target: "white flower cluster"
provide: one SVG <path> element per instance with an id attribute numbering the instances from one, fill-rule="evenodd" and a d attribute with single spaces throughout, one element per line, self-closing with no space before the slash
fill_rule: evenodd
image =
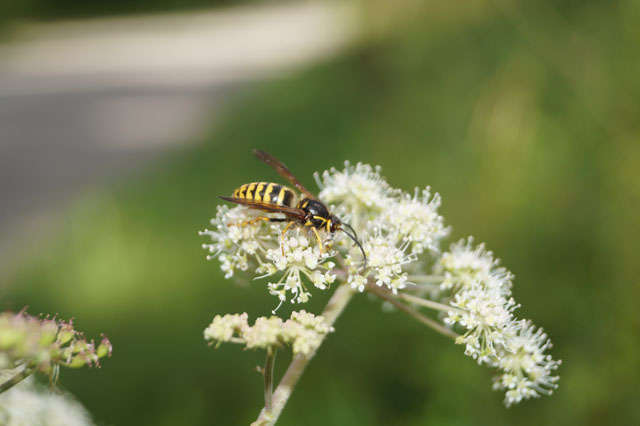
<path id="1" fill-rule="evenodd" d="M 558 376 L 551 376 L 560 363 L 543 352 L 552 345 L 541 329 L 537 331 L 530 322 L 516 319 L 512 313 L 518 306 L 511 296 L 512 274 L 498 265 L 491 252 L 485 250 L 482 244 L 474 248 L 473 240 L 469 238 L 451 246 L 450 251 L 443 254 L 435 271 L 444 276 L 441 289 L 450 296 L 449 305 L 460 309 L 449 311 L 444 321 L 451 326 L 458 324 L 466 331 L 456 339 L 456 343 L 465 345 L 465 354 L 477 360 L 479 364 L 486 364 L 501 369 L 503 373 L 495 380 L 494 389 L 507 390 L 505 402 L 507 406 L 525 399 L 551 393 L 557 386 Z"/>
<path id="2" fill-rule="evenodd" d="M 498 267 L 499 261 L 493 258 L 493 252 L 485 250 L 484 244 L 479 244 L 474 249 L 473 238 L 469 236 L 468 240 L 462 240 L 451 246 L 449 251 L 442 254 L 439 262 L 436 266 L 436 272 L 445 276 L 441 285 L 441 289 L 451 289 L 454 293 L 462 289 L 469 289 L 480 281 L 486 287 L 498 290 L 502 294 L 510 294 L 512 285 L 513 275 L 503 267 Z"/>
<path id="3" fill-rule="evenodd" d="M 246 271 L 249 266 L 250 257 L 266 252 L 269 247 L 270 238 L 264 238 L 263 221 L 244 225 L 242 224 L 258 217 L 260 212 L 239 206 L 232 208 L 226 205 L 217 206 L 217 216 L 210 221 L 214 228 L 213 230 L 206 229 L 199 234 L 210 236 L 213 242 L 209 244 L 203 244 L 203 248 L 209 251 L 208 259 L 218 258 L 221 263 L 221 269 L 225 274 L 225 278 L 231 278 L 237 270 Z"/>
<path id="4" fill-rule="evenodd" d="M 257 318 L 253 326 L 248 326 L 248 314 L 228 314 L 223 316 L 217 315 L 204 332 L 205 339 L 218 345 L 223 342 L 232 342 L 245 344 L 248 349 L 261 348 L 265 349 L 269 347 L 277 348 L 286 345 L 291 346 L 294 354 L 300 354 L 309 355 L 318 348 L 325 334 L 333 331 L 332 327 L 327 326 L 323 317 L 314 315 L 302 310 L 298 312 L 292 312 L 290 319 L 284 321 L 277 316 Z"/>
<path id="5" fill-rule="evenodd" d="M 384 210 L 377 221 L 381 226 L 390 227 L 406 241 L 410 242 L 411 253 L 421 254 L 426 250 L 438 252 L 440 240 L 448 235 L 449 229 L 444 227 L 442 217 L 437 212 L 441 202 L 440 195 L 436 193 L 432 197 L 429 186 L 421 191 L 417 187 L 413 196 L 402 192 L 389 209 Z"/>
<path id="6" fill-rule="evenodd" d="M 359 230 L 363 246 L 368 259 L 366 267 L 361 255 L 357 250 L 352 249 L 347 257 L 347 262 L 350 266 L 348 281 L 352 286 L 362 292 L 370 281 L 381 287 L 385 287 L 395 293 L 409 285 L 407 269 L 411 266 L 418 266 L 419 255 L 438 252 L 440 240 L 447 236 L 449 231 L 443 224 L 443 218 L 437 212 L 441 202 L 439 194 L 432 195 L 429 187 L 422 190 L 416 189 L 413 195 L 391 188 L 380 174 L 380 168 L 361 164 L 353 166 L 345 161 L 345 168 L 342 172 L 335 169 L 322 173 L 322 179 L 316 174 L 316 179 L 321 189 L 320 198 L 333 206 L 336 211 L 344 212 L 351 221 L 352 225 Z"/>
<path id="7" fill-rule="evenodd" d="M 326 260 L 336 253 L 327 249 L 324 241 L 325 249 L 321 250 L 313 234 L 309 235 L 299 227 L 282 237 L 282 224 L 261 220 L 251 223 L 247 223 L 260 216 L 265 216 L 263 212 L 241 206 L 230 208 L 226 206 L 218 206 L 218 215 L 210 221 L 215 229 L 201 231 L 200 235 L 211 236 L 212 242 L 202 246 L 211 253 L 207 259 L 219 258 L 226 279 L 232 277 L 236 270 L 246 271 L 252 263 L 258 278 L 269 277 L 268 288 L 270 293 L 278 297 L 281 303 L 287 300 L 298 303 L 306 303 L 311 295 L 306 288 L 303 277 L 319 289 L 326 289 L 335 279 L 335 275 L 331 273 L 336 264 Z"/>
<path id="8" fill-rule="evenodd" d="M 364 214 L 369 218 L 373 219 L 375 214 L 385 210 L 392 201 L 397 191 L 391 188 L 380 174 L 380 166 L 374 168 L 369 165 L 359 163 L 354 166 L 345 160 L 345 168 L 342 172 L 332 168 L 328 171 L 324 171 L 321 176 L 317 172 L 314 176 L 317 183 L 321 190 L 319 195 L 321 199 L 329 203 L 343 202 L 347 210 L 356 214 Z"/>
<path id="9" fill-rule="evenodd" d="M 506 390 L 505 404 L 509 406 L 522 400 L 543 395 L 550 395 L 553 389 L 557 388 L 558 376 L 552 376 L 553 372 L 557 369 L 561 362 L 552 359 L 550 355 L 545 353 L 546 349 L 550 348 L 552 344 L 542 329 L 537 329 L 530 321 L 521 320 L 510 330 L 514 334 L 510 337 L 511 351 L 504 353 L 499 361 L 498 366 L 504 373 L 494 378 L 493 389 L 498 390 Z"/>
<path id="10" fill-rule="evenodd" d="M 341 171 L 334 169 L 315 176 L 321 190 L 318 198 L 330 204 L 330 210 L 340 214 L 343 220 L 348 219 L 357 231 L 367 257 L 366 266 L 362 254 L 352 241 L 340 232 L 331 235 L 322 229 L 324 250 L 320 249 L 314 234 L 300 225 L 282 237 L 283 224 L 254 219 L 260 216 L 282 217 L 241 206 L 219 206 L 216 217 L 211 220 L 212 230 L 204 230 L 199 234 L 209 236 L 212 242 L 202 246 L 210 252 L 209 259 L 218 258 L 226 278 L 232 277 L 236 270 L 247 271 L 253 263 L 257 278 L 270 277 L 267 286 L 271 294 L 279 298 L 280 303 L 289 300 L 296 303 L 306 303 L 311 295 L 305 282 L 324 291 L 337 277 L 333 271 L 337 263 L 327 260 L 341 253 L 349 269 L 348 283 L 362 292 L 369 280 L 396 293 L 409 283 L 405 267 L 426 252 L 437 253 L 441 239 L 449 233 L 443 222 L 443 218 L 436 212 L 440 205 L 440 195 L 432 195 L 428 187 L 411 195 L 390 187 L 379 172 L 380 168 L 358 163 L 354 166 L 345 161 L 345 169 Z"/>
<path id="11" fill-rule="evenodd" d="M 328 257 L 327 253 L 322 253 L 316 241 L 310 240 L 307 236 L 301 235 L 299 227 L 293 236 L 284 237 L 282 248 L 269 249 L 266 254 L 268 262 L 262 263 L 255 272 L 264 276 L 272 276 L 280 272 L 284 272 L 278 281 L 268 283 L 269 293 L 278 297 L 281 303 L 287 300 L 287 295 L 291 293 L 291 302 L 306 303 L 311 295 L 304 284 L 302 277 L 306 277 L 315 287 L 324 290 L 335 281 L 336 276 L 331 272 L 335 266 L 334 262 L 324 260 Z"/>
<path id="12" fill-rule="evenodd" d="M 23 426 L 30 425 L 53 426 L 90 426 L 94 425 L 89 414 L 83 406 L 70 395 L 59 390 L 52 392 L 47 388 L 35 384 L 32 378 L 28 378 L 0 395 L 0 425 L 7 426 Z M 0 378 L 2 381 L 10 379 L 10 375 L 2 374 Z"/>
<path id="13" fill-rule="evenodd" d="M 365 284 L 371 279 L 377 286 L 390 288 L 395 295 L 399 289 L 405 288 L 407 284 L 408 274 L 403 270 L 403 266 L 415 260 L 415 256 L 406 253 L 408 244 L 399 242 L 397 235 L 390 235 L 379 228 L 375 228 L 365 237 L 363 245 L 368 257 L 368 268 L 363 271 L 357 267 L 350 269 L 348 281 L 352 286 L 362 292 L 365 288 Z"/>

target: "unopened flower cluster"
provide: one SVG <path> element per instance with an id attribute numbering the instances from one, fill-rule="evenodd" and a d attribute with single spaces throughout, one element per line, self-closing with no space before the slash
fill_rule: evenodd
<path id="1" fill-rule="evenodd" d="M 6 312 L 0 314 L 0 370 L 5 370 L 19 368 L 25 369 L 29 372 L 36 371 L 49 375 L 54 382 L 59 366 L 78 368 L 86 365 L 93 366 L 99 365 L 99 359 L 111 353 L 112 348 L 108 339 L 104 337 L 97 347 L 93 341 L 89 341 L 79 332 L 75 330 L 71 321 L 66 322 L 53 318 L 41 318 L 32 316 L 23 312 L 15 314 Z"/>
<path id="2" fill-rule="evenodd" d="M 408 193 L 391 187 L 380 174 L 380 168 L 346 162 L 343 170 L 331 169 L 315 176 L 320 191 L 318 196 L 335 215 L 354 229 L 366 255 L 366 259 L 357 245 L 341 232 L 330 233 L 320 229 L 323 240 L 321 248 L 308 228 L 294 225 L 283 238 L 282 234 L 285 224 L 262 221 L 248 222 L 259 216 L 284 217 L 280 215 L 261 212 L 242 206 L 219 206 L 216 217 L 211 220 L 212 229 L 201 232 L 212 240 L 202 246 L 209 251 L 209 259 L 217 258 L 226 277 L 230 278 L 240 271 L 249 271 L 256 279 L 267 278 L 266 289 L 281 302 L 305 303 L 312 294 L 311 289 L 325 290 L 337 279 L 360 291 L 373 287 L 388 291 L 393 298 L 409 291 L 419 294 L 428 294 L 431 301 L 444 308 L 444 324 L 453 330 L 462 332 L 456 342 L 465 346 L 465 353 L 483 364 L 500 369 L 501 373 L 495 380 L 493 388 L 506 391 L 505 405 L 510 405 L 524 399 L 550 393 L 556 387 L 558 378 L 552 375 L 560 363 L 544 353 L 551 345 L 547 336 L 527 321 L 518 319 L 512 314 L 518 306 L 511 296 L 512 275 L 495 260 L 482 244 L 474 246 L 472 239 L 460 241 L 443 254 L 440 250 L 441 242 L 450 233 L 438 211 L 442 199 L 428 187 Z M 218 319 L 219 326 L 241 320 L 236 316 L 225 321 Z M 426 277 L 428 282 L 421 282 L 419 277 Z M 274 318 L 262 320 L 277 322 Z"/>
<path id="3" fill-rule="evenodd" d="M 286 345 L 291 347 L 294 354 L 300 354 L 308 355 L 315 351 L 321 342 L 324 335 L 334 330 L 326 325 L 323 317 L 314 315 L 302 310 L 298 312 L 292 312 L 290 319 L 284 321 L 276 316 L 257 318 L 253 326 L 248 325 L 248 317 L 247 313 L 239 314 L 228 314 L 223 316 L 217 315 L 204 333 L 205 339 L 216 345 L 225 342 L 243 343 L 248 349 L 263 348 L 278 348 Z"/>

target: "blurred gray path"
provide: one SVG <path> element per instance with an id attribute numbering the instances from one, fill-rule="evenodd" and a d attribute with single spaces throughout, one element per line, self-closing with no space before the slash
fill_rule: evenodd
<path id="1" fill-rule="evenodd" d="M 218 112 L 236 94 L 258 79 L 277 78 L 303 64 L 334 53 L 350 39 L 353 28 L 352 11 L 342 2 L 304 2 L 196 13 L 131 18 L 107 19 L 25 26 L 13 41 L 0 44 L 0 279 L 10 266 L 10 259 L 41 238 L 56 211 L 75 195 L 96 185 L 139 169 L 157 156 L 198 138 L 212 123 Z"/>

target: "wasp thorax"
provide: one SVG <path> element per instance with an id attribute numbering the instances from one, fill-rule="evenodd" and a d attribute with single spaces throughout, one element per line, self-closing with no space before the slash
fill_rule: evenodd
<path id="1" fill-rule="evenodd" d="M 325 227 L 327 223 L 332 217 L 329 212 L 325 205 L 319 201 L 311 199 L 305 198 L 298 203 L 298 208 L 302 209 L 306 215 L 306 220 L 311 223 L 314 227 L 318 228 Z"/>

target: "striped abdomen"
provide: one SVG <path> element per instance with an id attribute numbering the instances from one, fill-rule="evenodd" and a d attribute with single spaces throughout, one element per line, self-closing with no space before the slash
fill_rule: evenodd
<path id="1" fill-rule="evenodd" d="M 233 194 L 233 197 L 271 204 L 291 207 L 295 207 L 295 193 L 290 189 L 284 186 L 278 184 L 266 182 L 252 182 L 254 183 L 245 184 L 235 190 Z"/>

